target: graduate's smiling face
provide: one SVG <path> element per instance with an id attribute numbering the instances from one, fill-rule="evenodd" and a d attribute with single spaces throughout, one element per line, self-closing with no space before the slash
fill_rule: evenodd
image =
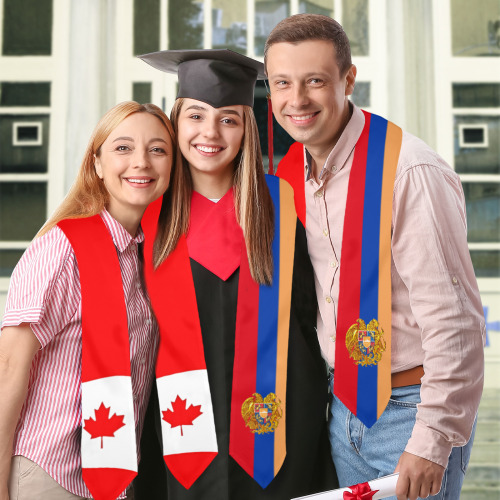
<path id="1" fill-rule="evenodd" d="M 102 179 L 109 194 L 109 202 L 107 209 L 112 216 L 121 223 L 131 215 L 142 214 L 146 207 L 165 192 L 169 184 L 173 147 L 170 137 L 165 127 L 159 118 L 147 112 L 136 112 L 124 119 L 109 135 L 100 148 L 98 154 L 95 158 L 95 169 L 98 176 Z"/>
<path id="2" fill-rule="evenodd" d="M 188 163 L 195 185 L 205 180 L 209 182 L 231 178 L 234 170 L 233 162 L 240 150 L 244 134 L 244 117 L 242 105 L 226 106 L 219 108 L 215 108 L 204 102 L 192 99 L 185 98 L 180 111 L 177 126 L 177 134 L 180 151 Z"/>

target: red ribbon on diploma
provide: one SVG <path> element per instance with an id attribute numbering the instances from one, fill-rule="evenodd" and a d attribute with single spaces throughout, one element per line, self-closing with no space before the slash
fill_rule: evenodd
<path id="1" fill-rule="evenodd" d="M 347 491 L 343 492 L 343 500 L 368 500 L 372 498 L 379 490 L 372 490 L 367 482 L 366 483 L 362 483 L 348 487 L 352 490 L 352 493 Z"/>

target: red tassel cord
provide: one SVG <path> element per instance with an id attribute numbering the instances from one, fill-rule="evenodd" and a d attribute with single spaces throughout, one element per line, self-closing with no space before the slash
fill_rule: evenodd
<path id="1" fill-rule="evenodd" d="M 268 157 L 269 161 L 268 174 L 274 175 L 273 160 L 273 119 L 272 106 L 271 97 L 269 93 L 267 94 L 268 116 Z"/>

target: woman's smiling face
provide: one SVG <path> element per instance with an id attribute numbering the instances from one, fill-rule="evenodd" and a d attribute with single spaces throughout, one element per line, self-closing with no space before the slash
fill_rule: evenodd
<path id="1" fill-rule="evenodd" d="M 244 118 L 242 105 L 226 106 L 219 108 L 215 108 L 201 101 L 185 98 L 178 119 L 177 130 L 179 147 L 190 168 L 193 178 L 207 176 L 224 178 L 232 174 L 234 160 L 240 150 L 244 134 Z"/>
<path id="2" fill-rule="evenodd" d="M 146 207 L 165 192 L 169 184 L 173 147 L 169 134 L 160 119 L 147 112 L 138 112 L 127 117 L 112 131 L 100 148 L 99 155 L 95 159 L 95 168 L 98 175 L 103 181 L 109 194 L 109 205 L 107 209 L 114 218 L 120 221 L 129 214 L 136 213 L 142 214 Z"/>

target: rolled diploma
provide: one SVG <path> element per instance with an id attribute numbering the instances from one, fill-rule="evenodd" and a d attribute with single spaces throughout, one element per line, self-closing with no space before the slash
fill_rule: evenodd
<path id="1" fill-rule="evenodd" d="M 396 473 L 369 481 L 367 482 L 372 490 L 379 490 L 372 498 L 375 500 L 383 499 L 395 495 L 396 484 L 400 473 Z M 298 497 L 290 500 L 314 499 L 312 500 L 343 500 L 343 492 L 351 492 L 351 488 L 341 488 L 338 489 L 306 496 Z"/>

